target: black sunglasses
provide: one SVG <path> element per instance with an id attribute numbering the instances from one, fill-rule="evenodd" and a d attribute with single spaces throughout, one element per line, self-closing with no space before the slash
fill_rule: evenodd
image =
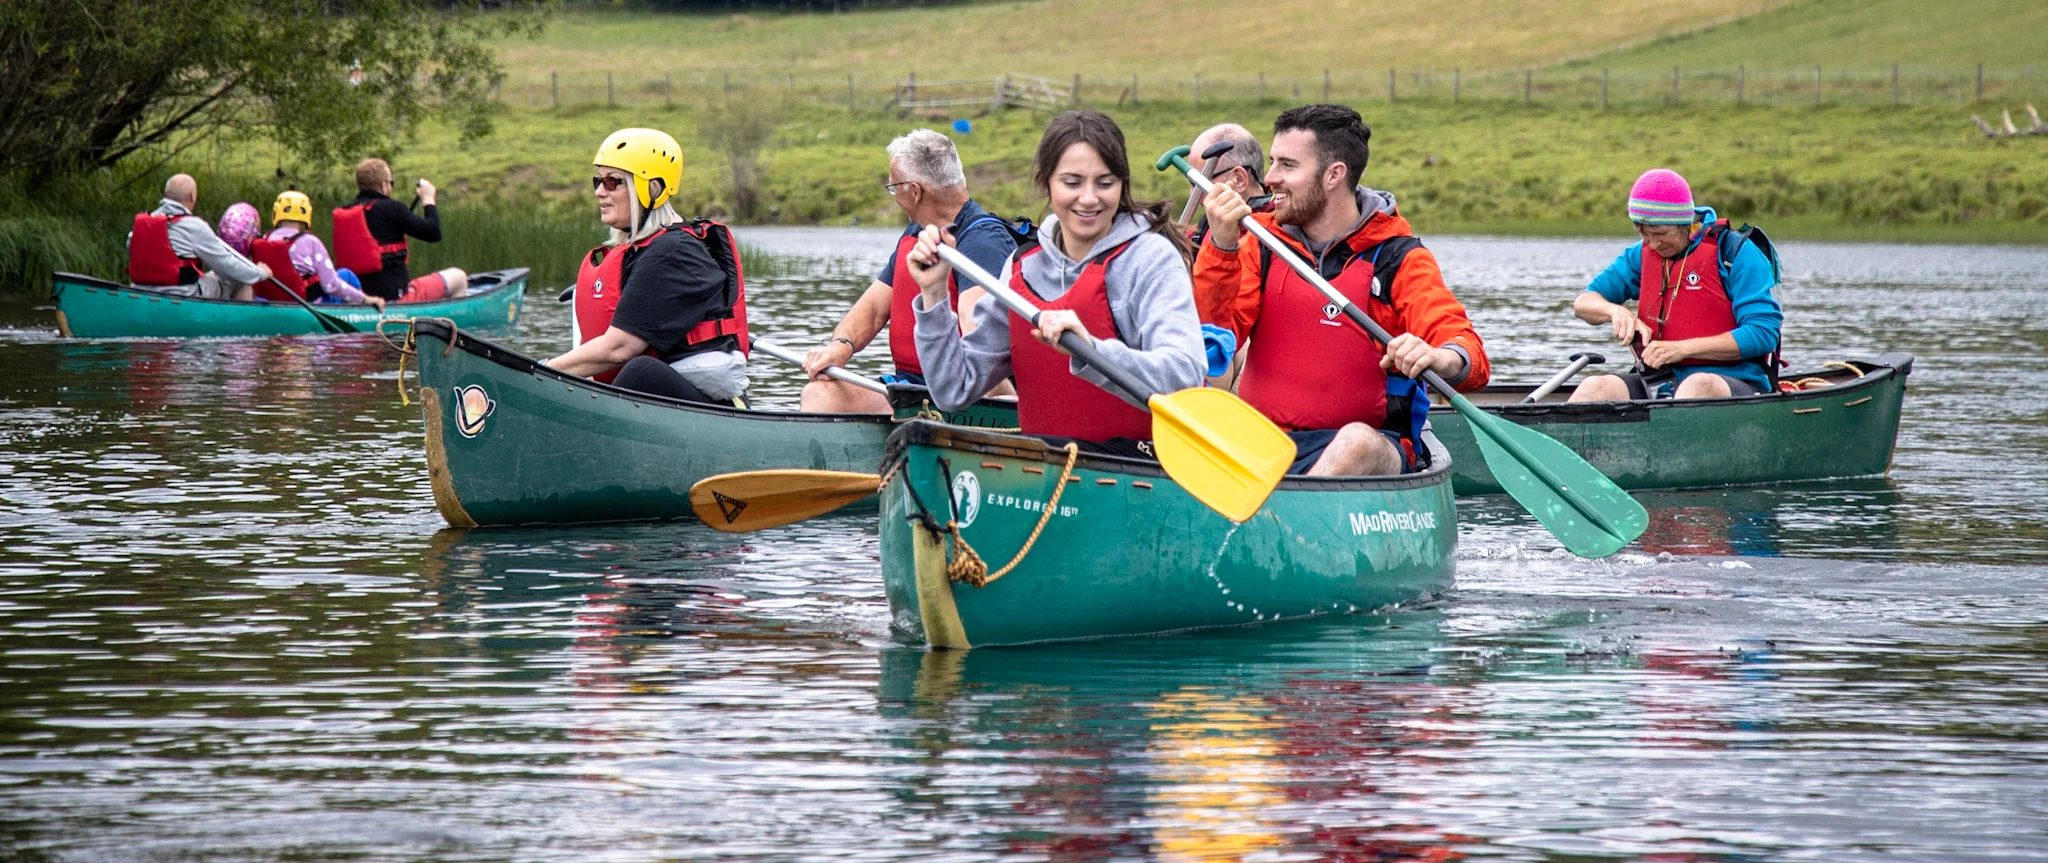
<path id="1" fill-rule="evenodd" d="M 601 188 L 607 192 L 615 191 L 622 185 L 629 181 L 625 178 L 610 176 L 592 176 L 593 191 Z"/>

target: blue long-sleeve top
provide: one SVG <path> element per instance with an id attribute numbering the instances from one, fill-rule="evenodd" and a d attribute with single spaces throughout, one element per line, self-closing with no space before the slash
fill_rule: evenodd
<path id="1" fill-rule="evenodd" d="M 1745 242 L 1721 274 L 1724 287 L 1730 298 L 1737 326 L 1731 333 L 1742 356 L 1748 360 L 1764 359 L 1777 349 L 1784 312 L 1771 291 L 1777 284 L 1769 260 L 1754 243 Z M 1643 243 L 1639 241 L 1626 248 L 1605 270 L 1593 279 L 1587 289 L 1618 305 L 1634 299 L 1640 303 Z M 1768 380 L 1761 367 L 1753 362 L 1726 366 L 1677 366 L 1680 378 L 1694 373 L 1709 372 L 1750 381 L 1762 389 L 1768 389 Z M 1702 229 L 1692 237 L 1685 254 L 1690 255 L 1718 217 L 1711 207 L 1695 207 Z"/>

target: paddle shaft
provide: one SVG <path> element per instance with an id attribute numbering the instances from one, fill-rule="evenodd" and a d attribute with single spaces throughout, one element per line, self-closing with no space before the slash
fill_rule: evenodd
<path id="1" fill-rule="evenodd" d="M 323 313 L 316 309 L 297 292 L 287 287 L 273 275 L 265 277 L 267 280 L 309 312 L 321 323 L 322 327 L 332 333 L 354 333 L 360 331 L 347 322 Z"/>
<path id="2" fill-rule="evenodd" d="M 1090 368 L 1094 369 L 1139 404 L 1145 404 L 1157 393 L 1124 369 L 1107 361 L 1090 338 L 1070 330 L 1062 332 L 1059 341 L 1060 345 Z M 1035 327 L 1041 311 L 998 279 L 953 247 L 941 244 L 936 248 L 942 259 L 997 298 L 1013 312 L 1026 319 Z"/>
<path id="3" fill-rule="evenodd" d="M 1522 399 L 1521 403 L 1536 403 L 1553 392 L 1590 364 L 1605 363 L 1604 357 L 1598 354 L 1586 353 L 1573 354 L 1568 366 Z"/>
<path id="4" fill-rule="evenodd" d="M 1483 411 L 1454 389 L 1433 369 L 1425 369 L 1420 377 L 1433 389 L 1445 396 L 1459 413 L 1467 419 L 1475 434 L 1485 434 L 1503 450 L 1553 489 L 1566 489 L 1567 485 L 1549 466 L 1533 456 L 1513 438 L 1494 432 L 1490 423 L 1498 419 Z M 1392 336 L 1337 290 L 1301 257 L 1248 214 L 1239 222 L 1300 276 L 1319 290 L 1328 301 L 1339 306 L 1345 315 L 1383 345 L 1392 342 Z M 1175 154 L 1169 160 L 1206 194 L 1213 191 L 1214 185 L 1205 175 L 1190 166 L 1182 156 Z M 1609 521 L 1592 506 L 1574 494 L 1563 494 L 1563 498 L 1594 524 L 1609 528 Z"/>
<path id="5" fill-rule="evenodd" d="M 838 366 L 831 366 L 826 369 L 827 376 L 839 381 L 861 387 L 886 396 L 888 392 L 888 387 L 879 381 L 857 374 Z M 788 349 L 766 339 L 756 337 L 751 339 L 752 346 L 776 358 L 800 367 L 804 366 L 804 359 Z"/>

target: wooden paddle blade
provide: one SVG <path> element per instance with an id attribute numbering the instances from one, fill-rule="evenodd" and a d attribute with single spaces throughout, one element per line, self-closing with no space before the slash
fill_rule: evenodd
<path id="1" fill-rule="evenodd" d="M 1154 448 L 1163 468 L 1173 480 L 1197 500 L 1235 522 L 1243 522 L 1257 512 L 1295 459 L 1296 447 L 1290 438 L 1264 415 L 1229 391 L 1211 388 L 1192 388 L 1173 393 L 1153 396 L 1148 403 L 1153 415 Z"/>
<path id="2" fill-rule="evenodd" d="M 1567 550 L 1582 557 L 1595 558 L 1612 554 L 1640 536 L 1649 523 L 1646 509 L 1576 453 L 1550 437 L 1481 410 L 1460 395 L 1452 401 L 1470 425 L 1488 467 L 1506 492 L 1558 538 Z"/>
<path id="3" fill-rule="evenodd" d="M 748 532 L 784 525 L 828 513 L 877 493 L 880 479 L 877 475 L 838 471 L 787 469 L 722 474 L 706 478 L 691 486 L 690 499 L 693 511 L 705 524 L 725 532 Z"/>

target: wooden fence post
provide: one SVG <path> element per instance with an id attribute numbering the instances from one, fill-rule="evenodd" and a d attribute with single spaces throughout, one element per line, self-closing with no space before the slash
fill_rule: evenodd
<path id="1" fill-rule="evenodd" d="M 1984 63 L 1978 62 L 1976 69 L 1975 101 L 1982 102 L 1984 97 Z"/>
<path id="2" fill-rule="evenodd" d="M 1392 103 L 1396 101 L 1396 70 L 1390 67 L 1388 77 L 1388 94 L 1389 102 Z"/>
<path id="3" fill-rule="evenodd" d="M 1453 99 L 1454 105 L 1459 103 L 1461 96 L 1461 69 L 1454 67 L 1453 82 Z"/>
<path id="4" fill-rule="evenodd" d="M 613 84 L 613 73 L 607 70 L 606 77 L 607 98 L 606 103 L 609 108 L 614 105 Z"/>
<path id="5" fill-rule="evenodd" d="M 1894 107 L 1898 106 L 1900 102 L 1899 68 L 1896 63 L 1892 65 L 1891 74 L 1892 103 Z"/>
<path id="6" fill-rule="evenodd" d="M 550 78 L 551 108 L 559 107 L 558 71 L 551 71 Z"/>
<path id="7" fill-rule="evenodd" d="M 1736 104 L 1739 106 L 1743 104 L 1745 99 L 1746 69 L 1746 65 L 1738 64 L 1738 73 L 1736 97 Z"/>
<path id="8" fill-rule="evenodd" d="M 1603 111 L 1608 110 L 1609 104 L 1610 70 L 1603 68 L 1602 83 L 1602 94 L 1601 103 Z"/>
<path id="9" fill-rule="evenodd" d="M 1672 104 L 1677 104 L 1680 100 L 1680 71 L 1678 66 L 1673 67 L 1671 98 Z"/>
<path id="10" fill-rule="evenodd" d="M 1322 101 L 1328 103 L 1331 97 L 1331 79 L 1330 70 L 1326 67 L 1323 71 L 1323 84 Z"/>
<path id="11" fill-rule="evenodd" d="M 1132 76 L 1130 91 L 1131 95 L 1131 102 L 1134 106 L 1138 104 L 1138 92 L 1139 77 L 1135 72 Z"/>
<path id="12" fill-rule="evenodd" d="M 1525 107 L 1532 107 L 1533 103 L 1533 69 L 1525 70 Z"/>
<path id="13" fill-rule="evenodd" d="M 1082 79 L 1080 73 L 1075 73 L 1073 77 L 1073 83 L 1070 95 L 1074 105 L 1078 106 L 1082 104 L 1081 92 L 1082 90 Z"/>
<path id="14" fill-rule="evenodd" d="M 914 69 L 908 74 L 904 100 L 906 106 L 916 101 L 916 91 L 917 87 Z"/>
<path id="15" fill-rule="evenodd" d="M 849 112 L 855 111 L 855 93 L 854 76 L 850 72 L 847 76 L 847 82 L 848 104 Z"/>
<path id="16" fill-rule="evenodd" d="M 1819 108 L 1822 103 L 1822 72 L 1821 67 L 1817 64 L 1814 69 L 1814 105 Z"/>

